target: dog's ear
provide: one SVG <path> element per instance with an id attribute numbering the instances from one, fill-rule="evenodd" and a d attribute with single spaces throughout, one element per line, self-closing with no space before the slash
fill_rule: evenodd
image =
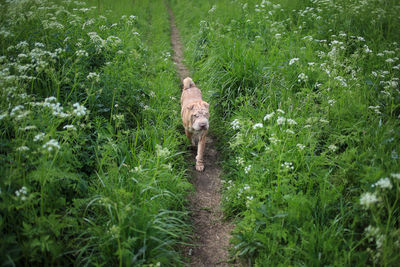
<path id="1" fill-rule="evenodd" d="M 206 102 L 202 101 L 202 105 L 208 109 L 209 108 L 209 104 Z"/>
<path id="2" fill-rule="evenodd" d="M 195 103 L 191 103 L 193 104 L 189 104 L 186 108 L 189 110 L 193 110 L 193 109 L 195 105 Z"/>

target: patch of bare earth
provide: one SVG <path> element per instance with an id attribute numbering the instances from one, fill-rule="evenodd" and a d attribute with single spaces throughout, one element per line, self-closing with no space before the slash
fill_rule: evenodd
<path id="1" fill-rule="evenodd" d="M 193 161 L 193 167 L 191 171 L 192 176 L 191 181 L 195 188 L 195 192 L 189 194 L 188 200 L 190 204 L 189 209 L 191 213 L 191 218 L 194 229 L 192 246 L 187 246 L 182 249 L 185 256 L 190 258 L 190 262 L 189 266 L 199 267 L 203 266 L 207 267 L 214 266 L 224 267 L 234 265 L 228 263 L 229 257 L 228 253 L 230 234 L 233 228 L 232 224 L 224 220 L 220 206 L 221 194 L 221 183 L 220 176 L 221 170 L 217 163 L 218 159 L 213 137 L 207 135 L 207 140 L 204 158 L 205 162 L 205 168 L 204 172 L 198 172 L 194 170 L 196 151 L 193 151 L 191 158 Z M 175 24 L 174 17 L 172 11 L 168 8 L 170 17 L 171 31 L 171 41 L 174 52 L 173 59 L 176 65 L 181 81 L 185 78 L 189 76 L 189 71 L 182 62 L 183 58 L 183 51 L 178 30 Z"/>

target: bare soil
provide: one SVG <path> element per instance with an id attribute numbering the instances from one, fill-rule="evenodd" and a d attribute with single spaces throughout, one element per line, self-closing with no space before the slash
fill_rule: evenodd
<path id="1" fill-rule="evenodd" d="M 191 181 L 195 188 L 194 192 L 189 193 L 188 199 L 190 204 L 189 209 L 194 230 L 192 238 L 193 245 L 184 247 L 181 252 L 191 260 L 188 266 L 199 267 L 206 267 L 217 266 L 222 267 L 234 265 L 228 263 L 229 257 L 229 252 L 228 254 L 230 234 L 234 226 L 225 220 L 220 207 L 221 193 L 221 182 L 220 178 L 221 170 L 217 164 L 218 160 L 218 156 L 213 137 L 207 135 L 207 140 L 204 158 L 205 162 L 205 168 L 204 172 L 198 172 L 194 169 L 196 152 L 194 149 L 189 159 L 193 162 L 191 172 Z M 177 70 L 181 80 L 189 76 L 189 71 L 183 63 L 183 49 L 178 29 L 177 29 L 172 11 L 168 8 L 170 17 L 171 33 L 171 41 L 174 52 L 173 59 L 176 65 Z"/>

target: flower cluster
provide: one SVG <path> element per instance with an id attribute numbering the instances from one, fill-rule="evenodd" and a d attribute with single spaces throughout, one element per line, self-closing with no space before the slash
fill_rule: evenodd
<path id="1" fill-rule="evenodd" d="M 161 145 L 157 144 L 156 145 L 156 153 L 158 157 L 163 158 L 164 158 L 170 155 L 170 152 L 168 148 L 167 147 L 163 148 Z"/>
<path id="2" fill-rule="evenodd" d="M 257 123 L 253 125 L 253 129 L 262 128 L 263 126 L 263 124 L 261 123 Z"/>
<path id="3" fill-rule="evenodd" d="M 74 108 L 73 113 L 74 114 L 78 117 L 81 117 L 85 115 L 86 114 L 86 110 L 87 110 L 84 106 L 79 104 L 80 103 L 76 103 L 74 104 L 73 105 Z"/>
<path id="4" fill-rule="evenodd" d="M 362 195 L 361 194 L 360 200 L 360 204 L 367 209 L 371 207 L 374 204 L 379 201 L 376 193 L 373 193 L 367 192 Z"/>
<path id="5" fill-rule="evenodd" d="M 389 178 L 387 177 L 383 178 L 382 178 L 376 182 L 376 183 L 371 186 L 373 187 L 377 187 L 383 189 L 392 189 L 393 186 Z"/>
<path id="6" fill-rule="evenodd" d="M 287 170 L 294 170 L 294 167 L 292 162 L 283 162 L 285 163 L 281 164 L 281 168 L 282 167 Z"/>
<path id="7" fill-rule="evenodd" d="M 90 72 L 87 76 L 87 79 L 92 81 L 99 82 L 100 80 L 100 75 L 94 72 Z"/>
<path id="8" fill-rule="evenodd" d="M 27 200 L 26 199 L 27 192 L 27 188 L 24 186 L 19 189 L 20 190 L 15 191 L 15 193 L 16 197 L 23 201 Z"/>
<path id="9" fill-rule="evenodd" d="M 60 149 L 60 146 L 57 140 L 53 139 L 51 139 L 42 146 L 45 150 L 49 151 L 53 151 L 53 149 L 58 149 L 56 150 Z"/>
<path id="10" fill-rule="evenodd" d="M 240 128 L 240 121 L 237 119 L 236 119 L 231 122 L 231 126 L 233 130 L 236 130 Z"/>

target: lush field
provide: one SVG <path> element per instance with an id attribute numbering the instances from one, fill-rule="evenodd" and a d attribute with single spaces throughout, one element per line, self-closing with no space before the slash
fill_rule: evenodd
<path id="1" fill-rule="evenodd" d="M 187 215 L 184 208 L 185 193 L 190 186 L 186 179 L 182 145 L 183 139 L 179 118 L 179 83 L 171 57 L 168 14 L 163 1 L 38 1 L 0 1 L 0 238 L 0 261 L 2 266 L 43 266 L 72 265 L 127 266 L 147 264 L 177 266 L 181 261 L 177 248 L 185 239 L 190 228 L 185 222 Z"/>
<path id="2" fill-rule="evenodd" d="M 237 224 L 233 234 L 233 254 L 257 266 L 398 266 L 400 259 L 400 211 L 399 207 L 400 187 L 400 74 L 400 6 L 397 1 L 345 1 L 270 1 L 238 0 L 202 1 L 172 0 L 172 7 L 186 47 L 185 55 L 187 63 L 192 69 L 194 81 L 203 89 L 212 105 L 212 130 L 218 138 L 223 155 L 225 187 L 223 205 L 227 216 L 236 219 Z"/>

